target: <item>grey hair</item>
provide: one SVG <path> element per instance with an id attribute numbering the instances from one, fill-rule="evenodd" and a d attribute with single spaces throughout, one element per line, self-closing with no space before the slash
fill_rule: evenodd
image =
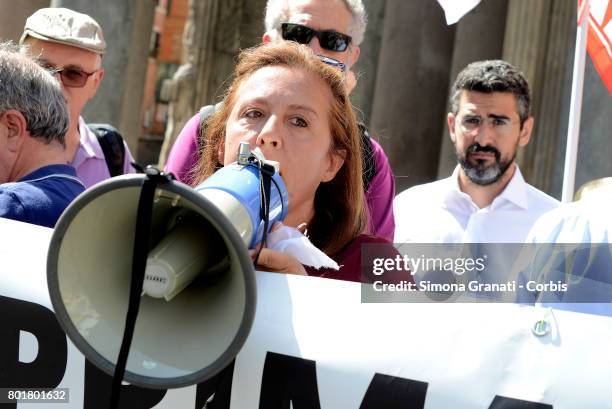
<path id="1" fill-rule="evenodd" d="M 17 110 L 24 116 L 30 136 L 41 139 L 47 144 L 55 141 L 65 147 L 65 137 L 69 124 L 69 113 L 66 101 L 59 83 L 50 72 L 41 67 L 33 60 L 26 55 L 26 48 L 9 43 L 0 43 L 0 115 L 11 109 Z"/>
<path id="2" fill-rule="evenodd" d="M 526 120 L 531 116 L 531 98 L 529 85 L 522 72 L 506 61 L 500 60 L 487 60 L 471 63 L 459 73 L 450 93 L 450 107 L 451 111 L 454 115 L 458 114 L 461 91 L 465 90 L 486 93 L 498 92 L 511 93 L 516 95 L 521 128 Z"/>
<path id="3" fill-rule="evenodd" d="M 265 30 L 274 40 L 280 37 L 281 23 L 290 22 L 291 16 L 291 12 L 289 4 L 290 0 L 268 0 L 266 5 L 265 24 Z M 348 33 L 352 38 L 352 43 L 359 46 L 363 41 L 367 23 L 367 14 L 362 0 L 342 0 L 352 15 L 352 18 Z"/>

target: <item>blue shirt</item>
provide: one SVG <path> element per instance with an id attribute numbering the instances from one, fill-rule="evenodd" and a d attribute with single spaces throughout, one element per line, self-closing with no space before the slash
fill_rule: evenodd
<path id="1" fill-rule="evenodd" d="M 75 169 L 68 165 L 49 165 L 38 169 L 16 182 L 0 184 L 0 217 L 53 228 L 61 214 L 74 198 L 85 190 L 83 183 L 77 178 Z"/>

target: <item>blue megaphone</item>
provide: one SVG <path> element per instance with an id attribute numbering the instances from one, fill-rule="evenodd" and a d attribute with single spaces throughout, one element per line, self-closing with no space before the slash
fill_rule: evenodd
<path id="1" fill-rule="evenodd" d="M 242 142 L 239 149 L 238 161 L 222 168 L 196 187 L 195 190 L 210 200 L 230 219 L 249 248 L 253 248 L 262 240 L 265 222 L 262 210 L 265 206 L 266 195 L 269 195 L 268 224 L 269 228 L 277 221 L 283 221 L 287 214 L 288 193 L 285 185 L 278 171 L 278 163 L 266 160 L 258 149 L 250 153 L 248 143 Z M 266 193 L 264 187 L 266 176 L 270 181 L 270 188 Z"/>
<path id="2" fill-rule="evenodd" d="M 224 215 L 228 224 L 235 228 L 246 247 L 253 248 L 263 240 L 265 228 L 270 229 L 276 221 L 283 221 L 287 214 L 288 193 L 284 183 L 278 172 L 278 166 L 276 162 L 266 160 L 258 149 L 251 153 L 248 143 L 241 143 L 237 162 L 223 167 L 194 189 Z M 143 293 L 155 298 L 165 298 L 168 302 L 200 275 L 224 269 L 228 253 L 223 247 L 221 238 L 217 236 L 214 226 L 199 217 L 195 218 L 180 211 L 169 224 L 168 233 L 149 254 L 146 268 Z"/>

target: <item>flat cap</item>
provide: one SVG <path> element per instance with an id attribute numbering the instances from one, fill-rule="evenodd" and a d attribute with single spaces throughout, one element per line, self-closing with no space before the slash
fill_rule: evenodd
<path id="1" fill-rule="evenodd" d="M 105 53 L 106 49 L 106 45 L 100 25 L 92 18 L 85 14 L 76 12 L 70 9 L 64 8 L 43 8 L 38 10 L 27 19 L 25 24 L 24 31 L 20 39 L 20 44 L 22 44 L 28 36 L 47 41 L 68 45 L 101 54 Z"/>

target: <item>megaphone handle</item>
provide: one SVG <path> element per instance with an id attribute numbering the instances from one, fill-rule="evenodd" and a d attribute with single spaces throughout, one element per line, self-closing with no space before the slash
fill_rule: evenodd
<path id="1" fill-rule="evenodd" d="M 151 227 L 154 195 L 158 184 L 167 180 L 157 169 L 148 168 L 145 172 L 147 176 L 144 180 L 139 198 L 133 251 L 132 272 L 129 301 L 125 324 L 124 333 L 114 373 L 111 390 L 110 407 L 114 409 L 118 407 L 121 384 L 124 376 L 140 304 L 140 300 L 143 289 L 144 276 L 149 249 L 149 238 Z"/>
<path id="2" fill-rule="evenodd" d="M 271 186 L 272 178 L 275 172 L 273 167 L 264 163 L 264 164 L 259 163 L 260 183 L 260 216 L 264 223 L 264 228 L 262 234 L 262 238 L 261 245 L 257 253 L 254 261 L 254 265 L 257 265 L 261 249 L 265 246 L 266 242 L 269 225 L 269 218 L 271 194 Z"/>

